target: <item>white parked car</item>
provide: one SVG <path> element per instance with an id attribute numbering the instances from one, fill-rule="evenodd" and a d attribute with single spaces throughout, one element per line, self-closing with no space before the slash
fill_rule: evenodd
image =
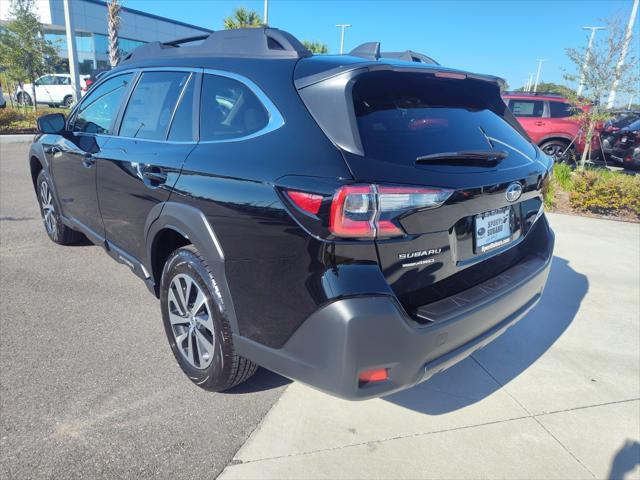
<path id="1" fill-rule="evenodd" d="M 69 74 L 48 74 L 38 78 L 35 82 L 35 92 L 37 103 L 58 106 L 70 107 L 73 102 L 73 92 L 71 82 L 71 78 Z M 18 87 L 15 93 L 15 100 L 19 103 L 25 103 L 29 105 L 33 104 L 32 93 L 32 84 L 24 84 L 22 88 Z M 80 88 L 84 87 L 85 80 L 89 75 L 80 75 Z"/>

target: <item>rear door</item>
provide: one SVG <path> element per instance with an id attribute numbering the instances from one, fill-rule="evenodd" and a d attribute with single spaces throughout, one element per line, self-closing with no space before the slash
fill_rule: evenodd
<path id="1" fill-rule="evenodd" d="M 145 259 L 145 224 L 155 206 L 167 201 L 178 177 L 184 161 L 195 146 L 193 123 L 194 104 L 200 75 L 196 70 L 160 70 L 150 69 L 140 73 L 121 118 L 118 135 L 111 140 L 98 165 L 98 196 L 107 239 L 110 245 L 138 261 Z"/>
<path id="2" fill-rule="evenodd" d="M 549 120 L 544 116 L 545 104 L 544 100 L 528 99 L 509 99 L 509 107 L 517 119 L 530 137 L 535 143 L 539 143 L 549 130 Z"/>

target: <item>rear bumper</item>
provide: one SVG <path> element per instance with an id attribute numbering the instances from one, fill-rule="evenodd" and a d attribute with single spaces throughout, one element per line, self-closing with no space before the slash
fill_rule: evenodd
<path id="1" fill-rule="evenodd" d="M 500 275 L 456 295 L 420 308 L 418 314 L 424 318 L 428 317 L 433 322 L 426 324 L 417 323 L 401 306 L 393 296 L 363 296 L 335 301 L 312 314 L 280 349 L 272 349 L 242 337 L 234 338 L 238 353 L 269 369 L 337 396 L 353 400 L 377 397 L 408 388 L 457 363 L 490 342 L 519 320 L 538 302 L 545 286 L 550 267 L 553 247 L 553 234 L 542 216 L 547 239 L 544 252 L 528 257 Z M 358 379 L 360 372 L 379 368 L 388 368 L 388 380 L 360 385 Z"/>

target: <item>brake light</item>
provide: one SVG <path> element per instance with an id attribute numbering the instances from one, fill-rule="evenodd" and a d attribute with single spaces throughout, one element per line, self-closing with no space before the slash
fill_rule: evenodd
<path id="1" fill-rule="evenodd" d="M 405 235 L 403 231 L 396 223 L 396 218 L 407 211 L 437 207 L 443 204 L 452 194 L 453 190 L 448 189 L 413 187 L 401 187 L 370 185 L 342 186 L 334 195 L 331 206 L 329 229 L 335 236 L 347 238 L 387 238 Z"/>
<path id="2" fill-rule="evenodd" d="M 385 367 L 380 369 L 370 370 L 361 372 L 358 379 L 361 386 L 364 384 L 372 382 L 377 382 L 384 381 L 388 380 L 388 371 Z"/>
<path id="3" fill-rule="evenodd" d="M 287 191 L 287 194 L 294 204 L 304 211 L 312 214 L 316 215 L 320 209 L 323 197 L 320 195 L 297 191 Z"/>

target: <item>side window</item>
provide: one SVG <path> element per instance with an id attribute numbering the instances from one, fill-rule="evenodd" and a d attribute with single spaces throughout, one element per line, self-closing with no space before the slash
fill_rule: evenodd
<path id="1" fill-rule="evenodd" d="M 550 110 L 550 118 L 563 118 L 570 117 L 574 114 L 574 110 L 570 104 L 563 102 L 559 102 L 551 101 L 549 102 Z"/>
<path id="2" fill-rule="evenodd" d="M 46 75 L 36 80 L 35 85 L 39 86 L 48 85 L 52 85 L 54 82 L 54 78 L 56 78 L 49 75 Z"/>
<path id="3" fill-rule="evenodd" d="M 55 77 L 55 84 L 58 85 L 69 85 L 71 84 L 71 80 L 70 77 L 62 76 L 58 77 Z"/>
<path id="4" fill-rule="evenodd" d="M 269 115 L 262 103 L 248 87 L 238 81 L 225 77 L 206 73 L 203 78 L 200 112 L 200 141 L 233 139 L 249 135 L 262 129 L 269 123 Z"/>
<path id="5" fill-rule="evenodd" d="M 189 72 L 171 72 L 153 71 L 143 73 L 141 78 L 138 82 L 125 110 L 120 131 L 120 136 L 145 139 L 164 140 L 178 99 L 183 88 L 191 76 Z"/>
<path id="6" fill-rule="evenodd" d="M 174 141 L 191 141 L 193 138 L 193 108 L 195 84 L 195 78 L 192 76 L 184 92 L 173 118 L 168 139 Z"/>
<path id="7" fill-rule="evenodd" d="M 85 96 L 76 112 L 73 121 L 72 130 L 76 132 L 82 132 L 102 134 L 111 134 L 111 126 L 117 114 L 124 96 L 133 77 L 133 73 L 128 73 L 109 79 L 100 85 Z"/>
<path id="8" fill-rule="evenodd" d="M 539 100 L 510 100 L 509 106 L 511 110 L 516 117 L 542 117 L 544 108 L 544 102 Z"/>

